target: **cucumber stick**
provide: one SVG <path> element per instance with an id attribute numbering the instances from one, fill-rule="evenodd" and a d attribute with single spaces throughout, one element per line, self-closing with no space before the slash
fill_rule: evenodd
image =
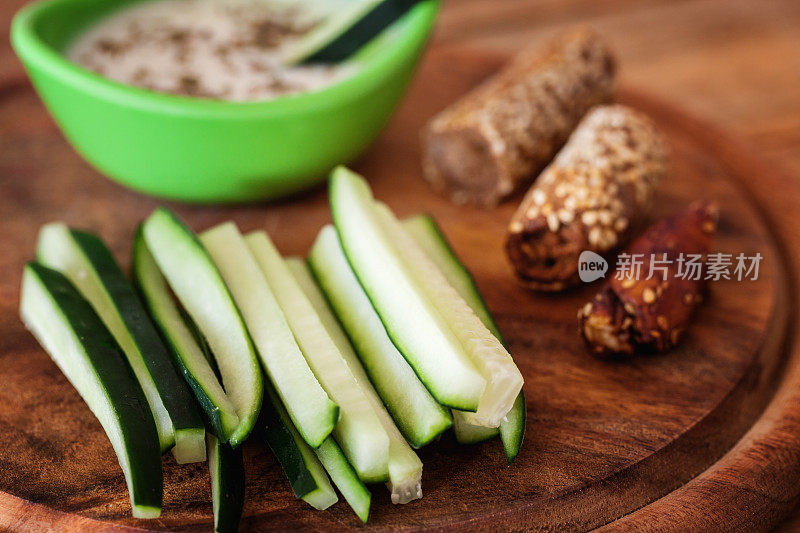
<path id="1" fill-rule="evenodd" d="M 293 425 L 289 416 L 269 382 L 265 386 L 265 399 L 257 426 L 284 470 L 294 494 L 317 509 L 323 510 L 336 503 L 338 499 L 323 466 L 311 447 L 305 441 Z"/>
<path id="2" fill-rule="evenodd" d="M 347 259 L 382 321 L 391 339 L 438 402 L 449 407 L 464 410 L 476 410 L 486 387 L 486 381 L 474 364 L 403 258 L 406 251 L 399 251 L 384 229 L 369 187 L 362 178 L 343 167 L 337 167 L 332 173 L 330 181 L 330 200 L 333 220 Z"/>
<path id="3" fill-rule="evenodd" d="M 138 518 L 155 518 L 160 515 L 163 489 L 162 464 L 157 430 L 143 391 L 127 362 L 124 353 L 92 307 L 78 292 L 65 276 L 56 271 L 30 262 L 23 271 L 20 312 L 23 321 L 75 388 L 102 425 L 112 445 L 127 482 L 133 515 Z"/>
<path id="4" fill-rule="evenodd" d="M 369 401 L 365 396 L 339 350 L 325 329 L 312 305 L 290 272 L 285 262 L 265 232 L 255 232 L 248 235 L 245 240 L 270 284 L 271 288 L 310 367 L 330 397 L 340 407 L 340 419 L 333 431 L 333 435 L 362 479 L 367 482 L 385 481 L 388 477 L 389 439 Z"/>
<path id="5" fill-rule="evenodd" d="M 413 273 L 416 280 L 435 304 L 436 308 L 473 362 L 480 371 L 487 383 L 474 417 L 474 424 L 497 428 L 511 408 L 523 385 L 523 378 L 510 355 L 501 342 L 493 335 L 425 253 L 408 234 L 386 205 L 379 203 L 375 206 L 378 218 L 384 230 L 398 250 L 402 250 L 402 258 Z"/>
<path id="6" fill-rule="evenodd" d="M 433 218 L 429 215 L 423 214 L 411 217 L 403 221 L 404 228 L 437 266 L 448 281 L 459 293 L 493 335 L 503 343 L 501 334 L 476 286 L 473 277 L 460 261 Z M 526 422 L 526 408 L 523 390 L 520 392 L 511 410 L 500 424 L 499 431 L 509 464 L 516 458 L 523 440 Z M 497 434 L 484 428 L 470 424 L 468 414 L 454 411 L 454 431 L 459 442 L 471 443 L 488 439 Z"/>
<path id="7" fill-rule="evenodd" d="M 412 7 L 419 0 L 352 0 L 341 4 L 335 12 L 330 13 L 308 33 L 291 44 L 283 51 L 284 61 L 287 65 L 302 62 L 311 62 L 334 63 L 343 61 L 355 53 Z"/>
<path id="8" fill-rule="evenodd" d="M 132 258 L 132 270 L 134 281 L 156 324 L 173 352 L 173 358 L 193 393 L 213 433 L 223 440 L 227 440 L 240 424 L 235 405 L 225 392 L 207 358 L 204 344 L 198 343 L 198 336 L 191 328 L 185 315 L 175 302 L 168 286 L 145 242 L 141 225 L 134 239 Z"/>
<path id="9" fill-rule="evenodd" d="M 392 502 L 404 504 L 422 497 L 421 481 L 422 471 L 422 462 L 406 441 L 383 404 L 380 397 L 371 384 L 367 375 L 345 333 L 312 276 L 311 272 L 305 262 L 296 258 L 289 258 L 287 263 L 295 278 L 312 304 L 328 334 L 334 342 L 356 379 L 357 383 L 371 404 L 389 438 L 389 455 L 388 460 L 389 480 L 388 485 L 391 492 Z"/>
<path id="10" fill-rule="evenodd" d="M 236 408 L 240 423 L 231 434 L 219 437 L 236 447 L 247 437 L 256 421 L 261 405 L 263 390 L 262 373 L 252 344 L 244 323 L 219 273 L 200 242 L 191 231 L 175 215 L 161 206 L 143 224 L 143 235 L 148 248 L 173 292 L 205 338 L 219 368 L 226 393 Z"/>
<path id="11" fill-rule="evenodd" d="M 241 448 L 234 449 L 227 443 L 223 443 L 210 432 L 207 437 L 206 444 L 208 451 L 208 461 L 212 492 L 212 503 L 214 518 L 215 531 L 221 533 L 238 531 L 244 505 L 245 489 L 245 479 L 244 466 Z"/>
<path id="12" fill-rule="evenodd" d="M 265 400 L 259 425 L 262 429 L 266 439 L 282 466 L 296 495 L 317 509 L 324 509 L 337 502 L 338 499 L 325 472 L 328 473 L 345 498 L 362 521 L 367 522 L 372 495 L 364 485 L 336 442 L 329 436 L 316 449 L 312 449 L 301 436 L 292 422 L 285 408 L 271 384 L 267 382 Z"/>
<path id="13" fill-rule="evenodd" d="M 360 519 L 365 523 L 368 519 L 371 502 L 371 493 L 360 479 L 357 473 L 349 462 L 339 446 L 332 437 L 328 437 L 319 447 L 314 450 L 318 458 L 345 499 Z"/>
<path id="14" fill-rule="evenodd" d="M 176 372 L 167 349 L 137 295 L 110 252 L 100 239 L 92 234 L 70 229 L 62 223 L 51 223 L 41 229 L 37 246 L 37 258 L 39 262 L 64 274 L 90 303 L 122 348 L 146 396 L 157 427 L 162 453 L 174 446 L 174 455 L 179 462 L 196 462 L 205 460 L 204 428 L 187 386 Z"/>
<path id="15" fill-rule="evenodd" d="M 315 377 L 302 353 L 263 273 L 253 257 L 237 227 L 230 221 L 206 231 L 199 238 L 219 270 L 241 313 L 267 374 L 288 412 L 295 426 L 309 445 L 316 449 L 331 432 L 338 419 L 339 413 L 338 405 L 332 402 Z"/>
<path id="16" fill-rule="evenodd" d="M 447 409 L 438 404 L 391 341 L 380 319 L 351 269 L 342 249 L 335 228 L 326 225 L 320 232 L 310 252 L 308 262 L 318 283 L 347 333 L 370 380 L 379 394 L 399 429 L 412 445 L 418 448 L 428 443 L 452 425 L 452 419 Z"/>

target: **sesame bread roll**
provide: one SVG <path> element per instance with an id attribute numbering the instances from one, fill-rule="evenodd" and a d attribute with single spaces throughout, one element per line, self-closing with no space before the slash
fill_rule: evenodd
<path id="1" fill-rule="evenodd" d="M 553 162 L 548 166 L 528 192 L 510 222 L 506 244 L 506 253 L 519 281 L 526 286 L 538 290 L 559 291 L 578 282 L 578 257 L 583 250 L 590 250 L 602 255 L 626 243 L 635 227 L 641 223 L 651 202 L 655 187 L 665 173 L 667 164 L 666 147 L 652 122 L 642 114 L 622 105 L 598 106 L 587 114 Z"/>
<path id="2" fill-rule="evenodd" d="M 423 132 L 423 169 L 426 178 L 436 190 L 447 195 L 456 203 L 469 203 L 492 206 L 529 182 L 549 162 L 582 117 L 592 106 L 611 101 L 613 94 L 615 62 L 609 49 L 592 30 L 581 28 L 560 35 L 543 48 L 534 48 L 520 53 L 500 72 L 434 117 Z"/>

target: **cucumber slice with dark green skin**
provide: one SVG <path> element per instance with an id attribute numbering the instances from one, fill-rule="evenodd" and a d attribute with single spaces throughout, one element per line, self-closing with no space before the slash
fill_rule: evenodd
<path id="1" fill-rule="evenodd" d="M 389 438 L 371 404 L 339 349 L 322 322 L 316 310 L 290 271 L 285 261 L 264 231 L 249 233 L 244 239 L 269 282 L 275 296 L 297 341 L 311 369 L 329 396 L 340 407 L 340 419 L 333 431 L 333 435 L 362 480 L 366 482 L 386 481 L 388 477 Z"/>
<path id="2" fill-rule="evenodd" d="M 420 0 L 353 0 L 344 4 L 341 9 L 328 15 L 314 28 L 290 47 L 284 55 L 284 62 L 288 64 L 305 63 L 336 63 L 346 60 L 412 8 Z"/>
<path id="3" fill-rule="evenodd" d="M 371 493 L 359 478 L 357 473 L 349 462 L 341 449 L 332 437 L 329 437 L 314 451 L 337 487 L 356 514 L 365 524 L 368 520 L 371 501 Z"/>
<path id="4" fill-rule="evenodd" d="M 429 214 L 421 214 L 409 218 L 403 221 L 404 228 L 437 266 L 448 281 L 461 295 L 488 329 L 503 343 L 503 338 L 476 285 L 472 276 L 457 256 L 434 219 Z M 523 441 L 526 423 L 526 409 L 524 391 L 520 391 L 511 409 L 499 426 L 499 431 L 509 465 L 516 458 Z M 454 412 L 454 428 L 458 442 L 479 442 L 492 437 L 498 433 L 489 431 L 484 428 L 469 424 L 461 413 Z"/>
<path id="5" fill-rule="evenodd" d="M 404 504 L 422 497 L 421 481 L 423 464 L 404 438 L 371 383 L 344 331 L 314 279 L 310 269 L 304 261 L 298 258 L 288 258 L 286 262 L 293 275 L 313 306 L 322 324 L 356 379 L 356 383 L 361 389 L 372 407 L 389 439 L 388 470 L 388 485 L 393 503 Z"/>
<path id="6" fill-rule="evenodd" d="M 29 263 L 24 269 L 21 296 L 20 313 L 23 321 L 79 393 L 100 422 L 108 437 L 117 456 L 128 486 L 133 515 L 138 518 L 156 518 L 161 514 L 163 481 L 160 447 L 156 427 L 143 391 L 132 371 L 121 348 L 92 307 L 79 293 L 66 277 L 56 271 L 35 263 Z"/>
<path id="7" fill-rule="evenodd" d="M 325 509 L 337 502 L 338 499 L 324 468 L 314 451 L 305 441 L 293 425 L 279 398 L 269 382 L 265 382 L 265 399 L 257 426 L 258 430 L 266 441 L 281 465 L 295 495 L 319 510 Z"/>
<path id="8" fill-rule="evenodd" d="M 320 232 L 309 254 L 308 262 L 319 285 L 348 335 L 369 378 L 398 427 L 408 441 L 417 448 L 429 443 L 453 424 L 449 410 L 439 405 L 392 342 L 372 305 L 347 261 L 335 230 L 332 226 L 326 226 Z"/>
<path id="9" fill-rule="evenodd" d="M 227 439 L 234 448 L 246 439 L 256 422 L 261 405 L 263 392 L 263 381 L 259 362 L 245 325 L 219 273 L 202 245 L 188 227 L 166 208 L 160 207 L 143 223 L 143 235 L 148 248 L 173 292 L 207 341 L 221 374 L 225 391 L 236 408 L 240 423 Z"/>
<path id="10" fill-rule="evenodd" d="M 515 460 L 521 448 L 524 437 L 526 425 L 526 404 L 524 391 L 521 391 L 512 408 L 500 426 L 500 434 L 507 460 L 509 465 Z"/>
<path id="11" fill-rule="evenodd" d="M 315 448 L 320 445 L 331 432 L 339 417 L 339 408 L 328 396 L 311 370 L 299 346 L 264 274 L 254 258 L 235 224 L 228 221 L 202 233 L 200 239 L 218 268 L 242 315 L 267 375 L 278 393 L 295 426 L 309 445 Z"/>
<path id="12" fill-rule="evenodd" d="M 37 259 L 44 265 L 59 271 L 69 279 L 94 308 L 122 348 L 148 400 L 158 430 L 162 453 L 175 446 L 174 453 L 178 462 L 197 462 L 205 460 L 204 427 L 186 384 L 177 374 L 169 353 L 136 293 L 109 250 L 96 235 L 72 229 L 61 223 L 53 223 L 42 227 L 37 248 Z"/>
<path id="13" fill-rule="evenodd" d="M 206 445 L 208 452 L 208 460 L 212 491 L 212 503 L 214 518 L 215 531 L 219 533 L 237 532 L 243 511 L 245 492 L 245 477 L 244 466 L 241 448 L 234 449 L 228 444 L 222 442 L 209 432 L 207 436 Z"/>
<path id="14" fill-rule="evenodd" d="M 487 383 L 475 412 L 468 415 L 472 424 L 497 428 L 511 408 L 523 385 L 523 377 L 505 346 L 492 334 L 461 296 L 450 284 L 438 268 L 403 228 L 398 219 L 385 204 L 378 202 L 375 207 L 378 219 L 388 237 L 402 253 L 402 257 L 421 288 L 434 304 L 444 321 Z"/>
<path id="15" fill-rule="evenodd" d="M 399 252 L 392 238 L 385 231 L 370 190 L 364 179 L 343 167 L 337 167 L 330 176 L 330 200 L 333 219 L 341 244 L 349 263 L 373 305 L 393 342 L 437 401 L 449 407 L 464 410 L 476 410 L 487 383 L 411 270 L 404 257 L 405 250 Z"/>
<path id="16" fill-rule="evenodd" d="M 173 358 L 184 379 L 188 384 L 212 432 L 224 442 L 234 433 L 239 424 L 239 418 L 234 405 L 225 392 L 208 360 L 211 356 L 204 341 L 191 320 L 175 302 L 166 281 L 160 271 L 147 246 L 140 226 L 134 239 L 132 258 L 132 272 L 135 284 L 150 313 L 172 352 Z"/>

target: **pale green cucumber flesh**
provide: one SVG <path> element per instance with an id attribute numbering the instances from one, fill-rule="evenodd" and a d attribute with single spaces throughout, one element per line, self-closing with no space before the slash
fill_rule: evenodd
<path id="1" fill-rule="evenodd" d="M 209 433 L 207 437 L 208 461 L 212 492 L 212 503 L 215 531 L 219 533 L 234 533 L 238 531 L 243 509 L 245 497 L 245 475 L 243 458 L 241 448 L 234 449 L 228 444 L 222 442 L 213 435 Z"/>
<path id="2" fill-rule="evenodd" d="M 329 437 L 314 451 L 334 483 L 358 517 L 365 523 L 368 519 L 371 500 L 371 493 L 359 478 L 357 473 L 349 462 L 341 449 L 331 436 Z"/>
<path id="3" fill-rule="evenodd" d="M 144 223 L 143 232 L 148 248 L 173 292 L 207 341 L 221 374 L 223 385 L 227 395 L 235 406 L 239 421 L 237 428 L 230 436 L 229 441 L 234 448 L 245 440 L 255 424 L 261 406 L 263 391 L 262 376 L 259 363 L 244 323 L 219 273 L 200 242 L 187 226 L 166 208 L 160 207 Z"/>
<path id="4" fill-rule="evenodd" d="M 483 426 L 479 426 L 471 424 L 461 411 L 454 410 L 452 414 L 454 422 L 453 429 L 455 437 L 458 443 L 463 444 L 473 444 L 483 442 L 498 436 L 500 432 L 500 428 L 491 428 Z"/>
<path id="5" fill-rule="evenodd" d="M 241 313 L 268 377 L 279 395 L 295 426 L 309 445 L 313 447 L 319 446 L 331 432 L 338 419 L 339 413 L 338 405 L 332 402 L 317 380 L 303 355 L 264 274 L 256 262 L 239 231 L 232 222 L 226 222 L 202 233 L 200 239 L 219 270 Z"/>
<path id="6" fill-rule="evenodd" d="M 472 276 L 457 256 L 434 219 L 428 214 L 412 216 L 403 222 L 404 228 L 437 266 L 448 281 L 457 291 L 499 341 L 503 342 L 502 336 L 477 287 Z M 522 445 L 526 423 L 526 409 L 524 391 L 520 392 L 512 408 L 500 424 L 499 431 L 509 465 L 515 459 Z M 471 440 L 492 434 L 492 431 L 482 431 L 468 423 L 464 416 L 454 413 L 454 426 L 457 440 Z M 461 419 L 455 423 L 456 415 Z"/>
<path id="7" fill-rule="evenodd" d="M 313 277 L 309 268 L 304 261 L 297 258 L 288 258 L 287 263 L 295 278 L 313 306 L 319 317 L 322 324 L 335 344 L 356 379 L 357 383 L 369 401 L 389 439 L 388 473 L 388 483 L 393 503 L 405 503 L 421 497 L 422 462 L 403 437 L 370 381 L 345 333 Z"/>
<path id="8" fill-rule="evenodd" d="M 463 410 L 476 410 L 486 385 L 485 380 L 463 349 L 460 343 L 420 286 L 379 222 L 375 203 L 370 190 L 364 179 L 341 166 L 332 172 L 330 183 L 330 201 L 334 223 L 347 259 L 378 314 L 393 342 L 437 401 L 446 406 Z"/>
<path id="9" fill-rule="evenodd" d="M 140 227 L 134 239 L 132 258 L 132 271 L 135 284 L 168 346 L 172 352 L 173 358 L 182 376 L 189 386 L 211 431 L 223 442 L 227 442 L 239 425 L 239 419 L 234 405 L 225 392 L 208 360 L 211 355 L 205 353 L 206 347 L 198 332 L 192 331 L 194 325 L 174 301 L 167 283 L 149 251 Z"/>
<path id="10" fill-rule="evenodd" d="M 323 466 L 312 449 L 296 430 L 272 386 L 268 381 L 265 385 L 265 399 L 257 427 L 281 465 L 295 495 L 318 509 L 324 509 L 335 503 L 338 499 Z"/>
<path id="11" fill-rule="evenodd" d="M 168 352 L 133 288 L 106 246 L 97 236 L 81 231 L 71 230 L 61 223 L 51 223 L 42 228 L 37 248 L 38 260 L 44 265 L 58 270 L 70 280 L 93 307 L 122 348 L 145 393 L 156 423 L 162 453 L 175 446 L 175 431 L 203 429 L 203 425 L 184 382 L 178 375 Z"/>
<path id="12" fill-rule="evenodd" d="M 335 228 L 326 225 L 321 231 L 311 249 L 308 262 L 319 285 L 348 335 L 369 378 L 401 432 L 413 446 L 420 447 L 430 442 L 452 425 L 452 419 L 447 409 L 438 404 L 391 341 L 380 319 L 351 269 L 342 249 Z"/>
<path id="13" fill-rule="evenodd" d="M 186 464 L 190 463 L 201 462 L 206 459 L 207 452 L 205 444 L 206 430 L 203 428 L 189 428 L 175 431 L 175 446 L 170 450 L 175 460 L 178 464 Z"/>
<path id="14" fill-rule="evenodd" d="M 423 250 L 438 268 L 448 281 L 467 303 L 492 334 L 503 343 L 501 334 L 479 291 L 472 275 L 458 258 L 452 247 L 431 215 L 427 214 L 420 214 L 408 218 L 402 221 L 403 227 Z"/>
<path id="15" fill-rule="evenodd" d="M 301 349 L 313 372 L 329 396 L 340 407 L 340 419 L 332 433 L 363 481 L 368 482 L 385 481 L 388 477 L 388 438 L 376 414 L 335 344 L 322 324 L 320 318 L 266 233 L 257 231 L 244 238 L 267 278 Z"/>
<path id="16" fill-rule="evenodd" d="M 132 371 L 121 348 L 91 306 L 61 273 L 30 262 L 24 269 L 21 296 L 20 313 L 23 321 L 72 384 L 102 425 L 113 447 L 126 480 L 134 516 L 140 518 L 157 518 L 161 512 L 163 484 L 161 456 L 157 431 L 143 391 Z"/>

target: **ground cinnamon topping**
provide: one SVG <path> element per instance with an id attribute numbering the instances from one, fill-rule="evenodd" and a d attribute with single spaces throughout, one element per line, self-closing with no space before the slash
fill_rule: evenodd
<path id="1" fill-rule="evenodd" d="M 352 66 L 309 65 L 286 67 L 280 62 L 282 48 L 314 28 L 322 19 L 301 3 L 290 4 L 260 0 L 160 0 L 137 4 L 112 14 L 78 39 L 67 54 L 72 60 L 97 73 L 117 81 L 160 92 L 197 97 L 232 100 L 262 100 L 286 94 L 313 90 L 338 80 L 353 70 Z"/>

